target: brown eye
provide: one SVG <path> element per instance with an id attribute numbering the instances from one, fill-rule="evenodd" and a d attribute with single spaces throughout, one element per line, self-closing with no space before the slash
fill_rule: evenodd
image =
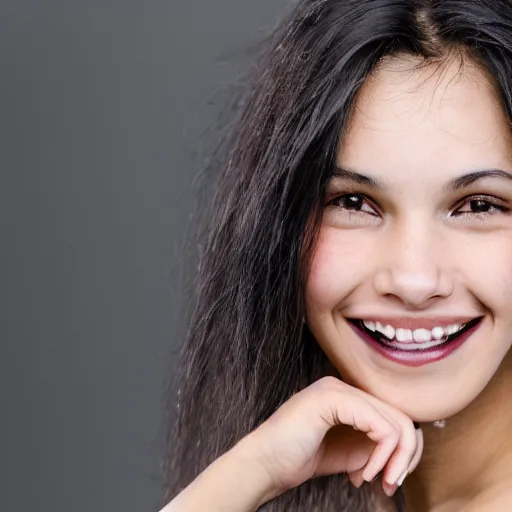
<path id="1" fill-rule="evenodd" d="M 357 212 L 361 212 L 376 216 L 378 215 L 375 209 L 364 195 L 360 194 L 345 194 L 332 199 L 329 204 L 342 209 L 345 210 Z"/>
<path id="2" fill-rule="evenodd" d="M 361 210 L 364 202 L 364 198 L 360 195 L 355 194 L 353 195 L 349 195 L 341 196 L 337 201 L 338 205 L 347 209 Z"/>
<path id="3" fill-rule="evenodd" d="M 491 198 L 477 197 L 469 198 L 453 213 L 456 215 L 486 214 L 491 214 L 499 212 L 507 212 L 510 210 L 504 206 L 499 204 Z"/>
<path id="4" fill-rule="evenodd" d="M 472 212 L 476 213 L 487 212 L 493 208 L 492 204 L 486 201 L 478 199 L 477 199 L 470 201 L 469 205 Z"/>

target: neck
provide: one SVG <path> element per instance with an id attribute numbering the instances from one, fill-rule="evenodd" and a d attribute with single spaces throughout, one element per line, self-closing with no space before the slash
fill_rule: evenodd
<path id="1" fill-rule="evenodd" d="M 441 429 L 435 427 L 431 424 L 422 424 L 425 444 L 424 452 L 419 466 L 404 483 L 404 493 L 408 509 L 420 512 L 438 510 L 466 510 L 463 505 L 473 503 L 480 496 L 487 496 L 498 493 L 501 488 L 508 489 L 512 482 L 512 408 L 510 404 L 510 396 L 512 388 L 512 355 L 509 354 L 494 377 L 482 393 L 464 410 L 447 421 L 445 427 Z"/>

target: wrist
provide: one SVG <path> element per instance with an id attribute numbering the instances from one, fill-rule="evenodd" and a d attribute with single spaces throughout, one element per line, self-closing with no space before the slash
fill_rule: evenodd
<path id="1" fill-rule="evenodd" d="M 246 476 L 246 485 L 251 487 L 253 491 L 253 502 L 256 509 L 277 496 L 283 492 L 276 484 L 268 468 L 268 464 L 265 464 L 263 453 L 257 442 L 253 434 L 250 434 L 235 445 L 225 456 L 232 458 L 232 462 Z"/>
<path id="2" fill-rule="evenodd" d="M 240 441 L 230 450 L 218 458 L 166 507 L 160 512 L 202 512 L 206 510 L 213 512 L 254 512 L 265 503 L 279 494 L 275 488 L 270 475 L 262 461 L 261 452 L 258 448 L 257 443 L 251 438 L 245 438 Z"/>

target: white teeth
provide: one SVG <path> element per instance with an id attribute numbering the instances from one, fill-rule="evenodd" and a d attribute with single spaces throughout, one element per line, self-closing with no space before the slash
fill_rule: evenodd
<path id="1" fill-rule="evenodd" d="M 453 324 L 446 327 L 445 326 L 445 331 L 447 335 L 451 335 L 455 333 L 460 330 L 461 326 L 457 324 Z"/>
<path id="2" fill-rule="evenodd" d="M 427 342 L 431 341 L 431 331 L 426 329 L 415 329 L 413 332 L 413 338 L 415 342 Z"/>
<path id="3" fill-rule="evenodd" d="M 375 330 L 380 333 L 384 335 L 386 337 L 391 340 L 395 337 L 395 330 L 391 325 L 387 325 L 385 326 L 381 323 L 380 322 L 376 322 L 375 326 Z"/>
<path id="4" fill-rule="evenodd" d="M 445 333 L 443 328 L 441 327 L 436 327 L 431 330 L 432 335 L 432 338 L 439 340 L 445 336 Z"/>
<path id="5" fill-rule="evenodd" d="M 373 332 L 375 331 L 375 323 L 371 321 L 365 321 L 363 322 L 366 328 Z"/>
<path id="6" fill-rule="evenodd" d="M 380 322 L 367 321 L 363 322 L 365 327 L 372 332 L 377 332 L 381 334 L 389 340 L 393 340 L 397 343 L 414 343 L 417 350 L 421 344 L 432 342 L 446 341 L 445 338 L 458 332 L 466 324 L 451 324 L 444 327 L 437 326 L 430 330 L 423 328 L 413 330 L 401 328 L 395 328 L 388 324 L 385 325 Z"/>
<path id="7" fill-rule="evenodd" d="M 412 342 L 413 340 L 413 334 L 411 330 L 407 329 L 398 328 L 397 330 L 396 328 L 396 340 L 400 342 Z"/>
<path id="8" fill-rule="evenodd" d="M 395 338 L 395 329 L 390 325 L 386 325 L 383 333 L 387 338 L 391 340 L 394 338 Z"/>

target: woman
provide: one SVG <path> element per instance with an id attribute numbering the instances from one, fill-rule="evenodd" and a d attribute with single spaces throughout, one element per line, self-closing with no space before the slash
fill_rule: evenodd
<path id="1" fill-rule="evenodd" d="M 199 271 L 196 304 L 179 374 L 178 421 L 169 438 L 167 511 L 355 511 L 361 510 L 453 511 L 504 511 L 512 508 L 512 408 L 508 402 L 512 388 L 512 140 L 512 5 L 509 0 L 303 0 L 277 34 L 259 65 L 222 168 Z"/>

